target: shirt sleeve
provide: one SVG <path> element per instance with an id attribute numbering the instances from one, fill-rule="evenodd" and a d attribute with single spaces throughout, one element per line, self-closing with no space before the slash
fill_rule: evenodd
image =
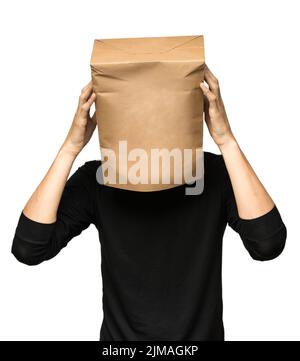
<path id="1" fill-rule="evenodd" d="M 223 157 L 220 155 L 220 160 L 223 183 L 223 201 L 226 218 L 228 225 L 239 234 L 245 247 L 253 259 L 263 261 L 274 259 L 281 254 L 285 246 L 287 234 L 287 230 L 276 205 L 267 213 L 254 219 L 243 219 L 239 217 L 233 190 Z"/>
<path id="2" fill-rule="evenodd" d="M 72 238 L 78 235 L 84 230 L 89 227 L 90 224 L 95 223 L 95 207 L 93 193 L 96 180 L 94 162 L 87 162 L 77 170 L 67 181 L 64 189 L 58 209 L 56 222 L 49 224 L 42 223 L 29 219 L 22 211 L 16 228 L 11 250 L 13 254 L 19 261 L 28 265 L 36 265 L 57 255 L 61 249 L 65 247 Z"/>

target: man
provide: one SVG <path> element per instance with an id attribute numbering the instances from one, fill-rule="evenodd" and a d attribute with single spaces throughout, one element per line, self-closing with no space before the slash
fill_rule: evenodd
<path id="1" fill-rule="evenodd" d="M 27 203 L 21 214 L 13 242 L 12 252 L 19 261 L 29 265 L 36 265 L 55 256 L 74 237 L 78 235 L 92 223 L 98 228 L 101 243 L 103 290 L 103 305 L 104 317 L 101 329 L 100 340 L 194 340 L 223 340 L 221 273 L 222 239 L 227 223 L 240 235 L 245 246 L 253 258 L 262 261 L 276 258 L 284 248 L 287 232 L 277 207 L 261 183 L 241 150 L 228 122 L 217 79 L 206 65 L 204 77 L 208 87 L 203 83 L 199 84 L 205 96 L 205 118 L 210 134 L 220 150 L 221 156 L 204 152 L 205 184 L 203 194 L 190 196 L 185 195 L 185 184 L 167 190 L 152 192 L 134 192 L 97 184 L 96 173 L 101 161 L 91 161 L 84 164 L 67 180 L 74 160 L 90 139 L 96 125 L 94 119 L 90 117 L 89 110 L 95 99 L 91 82 L 82 90 L 77 111 L 68 134 L 48 172 Z"/>

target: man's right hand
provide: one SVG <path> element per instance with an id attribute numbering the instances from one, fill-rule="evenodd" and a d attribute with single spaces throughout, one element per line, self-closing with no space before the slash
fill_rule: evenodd
<path id="1" fill-rule="evenodd" d="M 66 151 L 70 153 L 75 156 L 77 156 L 87 143 L 90 139 L 95 129 L 96 125 L 96 120 L 95 113 L 91 118 L 90 113 L 90 109 L 96 98 L 96 94 L 93 92 L 92 81 L 91 81 L 82 89 L 77 109 L 70 129 L 62 147 Z"/>

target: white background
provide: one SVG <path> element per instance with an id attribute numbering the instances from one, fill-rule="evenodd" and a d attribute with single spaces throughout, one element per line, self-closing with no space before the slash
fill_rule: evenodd
<path id="1" fill-rule="evenodd" d="M 282 255 L 273 261 L 258 262 L 251 259 L 238 236 L 228 228 L 224 239 L 223 284 L 225 336 L 227 340 L 300 340 L 299 239 L 299 109 L 299 37 L 300 31 L 298 1 L 212 1 L 176 1 L 172 0 L 156 1 L 32 1 L 34 0 L 1 2 L 0 14 L 1 58 L 0 76 L 1 82 L 1 169 L 0 288 L 0 340 L 98 340 L 102 316 L 102 290 L 100 268 L 100 248 L 96 229 L 91 227 L 72 241 L 57 257 L 36 267 L 30 267 L 17 262 L 10 252 L 11 244 L 19 215 L 25 203 L 46 172 L 63 141 L 72 120 L 80 90 L 90 79 L 89 63 L 94 38 L 131 37 L 204 34 L 205 38 L 206 61 L 219 80 L 224 101 L 234 133 L 247 157 L 277 205 L 288 230 L 287 245 Z M 77 159 L 72 172 L 85 161 L 99 158 L 97 134 Z M 205 149 L 214 152 L 219 151 L 205 132 Z"/>

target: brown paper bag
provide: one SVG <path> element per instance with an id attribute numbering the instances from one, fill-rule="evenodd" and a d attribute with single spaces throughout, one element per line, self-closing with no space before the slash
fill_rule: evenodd
<path id="1" fill-rule="evenodd" d="M 203 124 L 203 96 L 199 84 L 204 78 L 204 40 L 202 35 L 192 36 L 114 39 L 95 40 L 90 64 L 92 75 L 93 88 L 96 95 L 96 115 L 98 126 L 102 163 L 103 180 L 106 185 L 133 191 L 154 191 L 174 187 L 203 177 L 203 154 L 202 150 Z"/>

